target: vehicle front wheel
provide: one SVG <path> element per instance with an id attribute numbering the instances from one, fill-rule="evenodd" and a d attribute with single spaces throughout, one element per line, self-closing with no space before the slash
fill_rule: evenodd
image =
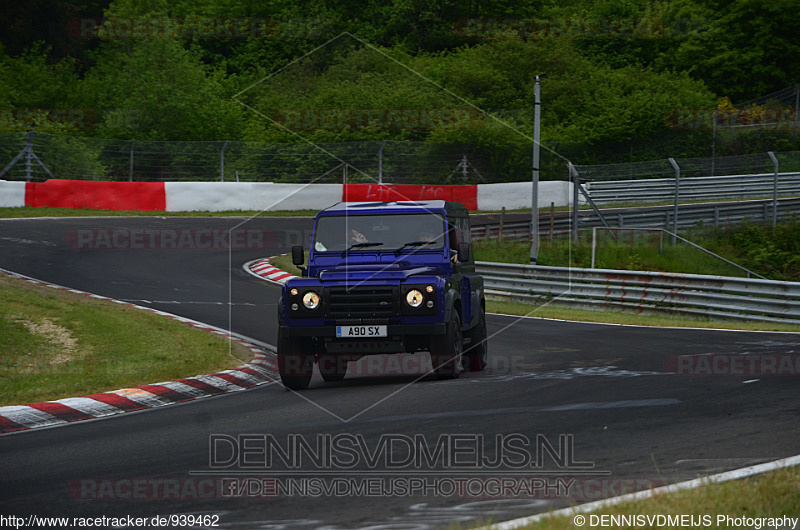
<path id="1" fill-rule="evenodd" d="M 341 381 L 346 375 L 348 366 L 348 362 L 345 357 L 334 355 L 321 355 L 318 359 L 318 367 L 323 379 L 327 382 L 332 382 Z"/>
<path id="2" fill-rule="evenodd" d="M 488 363 L 488 347 L 487 332 L 485 310 L 481 307 L 478 324 L 470 331 L 471 342 L 464 354 L 465 360 L 465 371 L 483 371 Z"/>
<path id="3" fill-rule="evenodd" d="M 431 340 L 431 350 L 430 352 L 432 364 L 436 377 L 440 379 L 457 379 L 463 370 L 463 363 L 462 350 L 463 346 L 461 324 L 461 320 L 457 311 L 453 310 L 451 318 L 447 325 L 445 335 Z"/>
<path id="4" fill-rule="evenodd" d="M 308 345 L 297 339 L 292 339 L 288 337 L 279 329 L 277 358 L 280 377 L 282 382 L 287 389 L 292 390 L 302 390 L 307 388 L 310 382 L 313 372 L 313 362 L 314 358 L 313 354 L 308 354 L 307 349 Z"/>

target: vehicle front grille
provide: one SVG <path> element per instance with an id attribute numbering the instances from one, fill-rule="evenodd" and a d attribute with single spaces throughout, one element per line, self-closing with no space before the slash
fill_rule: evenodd
<path id="1" fill-rule="evenodd" d="M 355 286 L 337 286 L 325 288 L 325 316 L 338 319 L 365 318 L 370 319 L 391 317 L 399 314 L 397 299 L 397 287 L 390 285 L 380 285 L 372 286 L 362 284 Z"/>

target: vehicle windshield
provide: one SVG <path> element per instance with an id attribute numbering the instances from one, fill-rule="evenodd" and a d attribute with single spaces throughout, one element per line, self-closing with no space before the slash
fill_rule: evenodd
<path id="1" fill-rule="evenodd" d="M 371 215 L 356 214 L 319 217 L 316 223 L 313 246 L 315 251 L 322 252 L 409 250 L 442 249 L 445 244 L 445 223 L 443 215 L 436 213 L 420 213 L 418 214 L 393 214 Z"/>

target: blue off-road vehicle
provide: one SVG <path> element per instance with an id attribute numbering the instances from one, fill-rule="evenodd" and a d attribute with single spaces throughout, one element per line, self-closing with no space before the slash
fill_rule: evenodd
<path id="1" fill-rule="evenodd" d="M 376 202 L 340 203 L 320 212 L 316 216 L 307 266 L 302 269 L 302 276 L 284 283 L 279 309 L 278 361 L 281 378 L 287 389 L 298 390 L 308 387 L 315 361 L 324 380 L 337 381 L 345 377 L 348 363 L 366 355 L 429 352 L 434 374 L 440 378 L 457 378 L 464 370 L 481 371 L 486 365 L 488 356 L 483 278 L 476 274 L 471 248 L 468 210 L 458 202 L 427 201 L 423 202 Z M 292 248 L 292 263 L 301 267 L 305 260 L 303 246 L 296 246 Z"/>

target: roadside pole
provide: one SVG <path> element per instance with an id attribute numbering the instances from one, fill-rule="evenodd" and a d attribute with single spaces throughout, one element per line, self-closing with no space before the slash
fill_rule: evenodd
<path id="1" fill-rule="evenodd" d="M 538 198 L 539 175 L 540 135 L 541 102 L 540 93 L 540 74 L 535 77 L 534 95 L 535 93 L 534 112 L 534 130 L 533 153 L 532 184 L 531 227 L 531 237 L 530 260 L 530 265 L 536 265 L 538 260 L 539 240 L 539 221 Z"/>

